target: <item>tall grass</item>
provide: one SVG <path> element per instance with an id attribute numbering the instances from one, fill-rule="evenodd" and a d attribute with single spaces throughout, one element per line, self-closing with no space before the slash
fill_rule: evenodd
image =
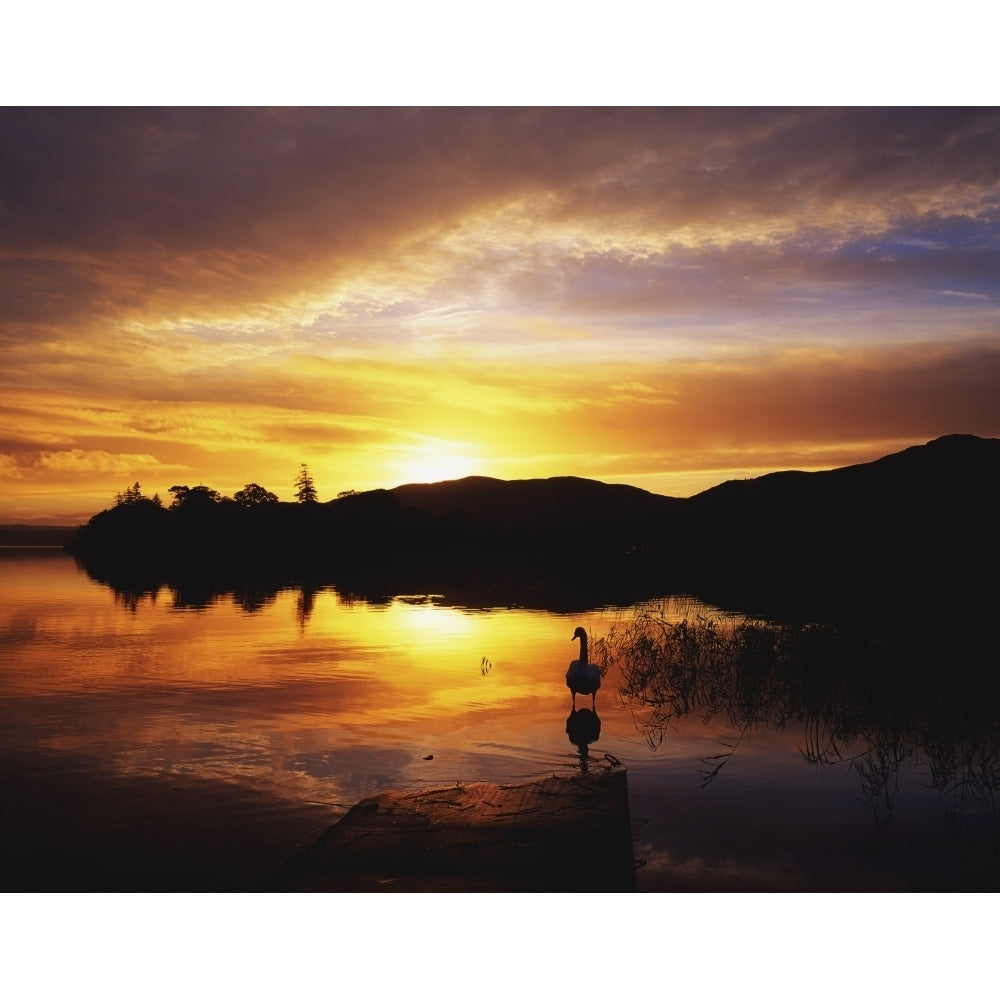
<path id="1" fill-rule="evenodd" d="M 1000 705 L 986 696 L 993 687 L 974 689 L 957 680 L 936 646 L 933 658 L 921 659 L 910 646 L 905 653 L 871 636 L 856 636 L 823 624 L 783 625 L 758 620 L 715 618 L 699 615 L 672 621 L 662 603 L 642 606 L 631 620 L 616 623 L 605 636 L 593 643 L 594 657 L 606 671 L 616 670 L 619 699 L 632 710 L 637 727 L 652 750 L 660 746 L 681 717 L 723 718 L 735 731 L 722 753 L 704 758 L 703 785 L 710 783 L 755 730 L 793 726 L 802 734 L 800 749 L 804 761 L 816 766 L 844 763 L 858 775 L 862 800 L 870 805 L 880 831 L 888 825 L 897 798 L 901 768 L 916 765 L 925 771 L 929 787 L 939 791 L 942 813 L 957 829 L 970 805 L 986 807 L 1000 836 Z"/>

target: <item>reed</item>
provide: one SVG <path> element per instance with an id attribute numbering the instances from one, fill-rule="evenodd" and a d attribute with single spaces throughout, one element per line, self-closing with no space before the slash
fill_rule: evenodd
<path id="1" fill-rule="evenodd" d="M 912 642 L 903 650 L 870 635 L 850 634 L 824 624 L 789 625 L 744 618 L 715 618 L 699 615 L 672 619 L 665 604 L 648 604 L 593 643 L 594 658 L 616 677 L 621 705 L 631 709 L 636 725 L 653 751 L 661 745 L 679 719 L 694 714 L 705 721 L 724 718 L 734 731 L 719 753 L 703 759 L 702 786 L 709 784 L 756 729 L 794 727 L 802 734 L 801 757 L 812 766 L 844 764 L 858 776 L 862 800 L 870 804 L 880 833 L 890 824 L 902 766 L 919 765 L 929 773 L 931 786 L 940 792 L 942 813 L 957 827 L 972 805 L 988 814 L 1000 844 L 1000 713 L 992 696 L 991 675 L 961 669 L 965 661 L 962 619 L 955 618 L 956 639 L 950 656 L 942 657 L 940 644 L 921 656 Z"/>

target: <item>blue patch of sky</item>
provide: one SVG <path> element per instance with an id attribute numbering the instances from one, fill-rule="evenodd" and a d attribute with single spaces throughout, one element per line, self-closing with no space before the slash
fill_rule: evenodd
<path id="1" fill-rule="evenodd" d="M 873 291 L 911 290 L 932 293 L 949 293 L 954 297 L 965 297 L 969 302 L 995 300 L 1000 302 L 1000 232 L 995 226 L 969 220 L 954 220 L 945 224 L 915 229 L 880 240 L 860 239 L 831 251 L 829 269 L 870 285 Z"/>

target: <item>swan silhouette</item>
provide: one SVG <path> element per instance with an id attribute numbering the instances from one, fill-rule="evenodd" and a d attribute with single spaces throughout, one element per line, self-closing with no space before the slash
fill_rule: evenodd
<path id="1" fill-rule="evenodd" d="M 601 685 L 601 673 L 599 667 L 595 664 L 588 662 L 587 639 L 587 632 L 581 627 L 577 627 L 573 635 L 572 640 L 579 638 L 581 643 L 580 658 L 571 662 L 566 674 L 566 683 L 573 695 L 573 706 L 575 710 L 575 699 L 577 694 L 590 694 L 592 698 L 592 706 L 596 708 L 596 693 Z"/>

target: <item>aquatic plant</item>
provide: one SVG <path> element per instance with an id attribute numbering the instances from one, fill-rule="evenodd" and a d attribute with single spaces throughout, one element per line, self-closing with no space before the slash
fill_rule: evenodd
<path id="1" fill-rule="evenodd" d="M 852 634 L 822 623 L 783 624 L 744 618 L 694 616 L 672 621 L 664 604 L 648 604 L 594 643 L 594 657 L 607 669 L 617 669 L 619 700 L 631 710 L 637 727 L 653 751 L 661 745 L 678 719 L 695 713 L 707 721 L 721 717 L 734 729 L 733 737 L 722 741 L 723 752 L 703 758 L 702 787 L 707 786 L 755 730 L 796 726 L 802 733 L 802 758 L 817 767 L 843 763 L 858 776 L 862 800 L 870 806 L 879 833 L 885 832 L 891 819 L 904 765 L 925 768 L 930 787 L 940 792 L 940 809 L 956 834 L 971 806 L 988 815 L 1000 847 L 1000 719 L 994 675 L 966 665 L 969 624 L 956 618 L 952 645 L 936 642 L 922 650 L 914 640 L 902 648 L 870 634 Z"/>

